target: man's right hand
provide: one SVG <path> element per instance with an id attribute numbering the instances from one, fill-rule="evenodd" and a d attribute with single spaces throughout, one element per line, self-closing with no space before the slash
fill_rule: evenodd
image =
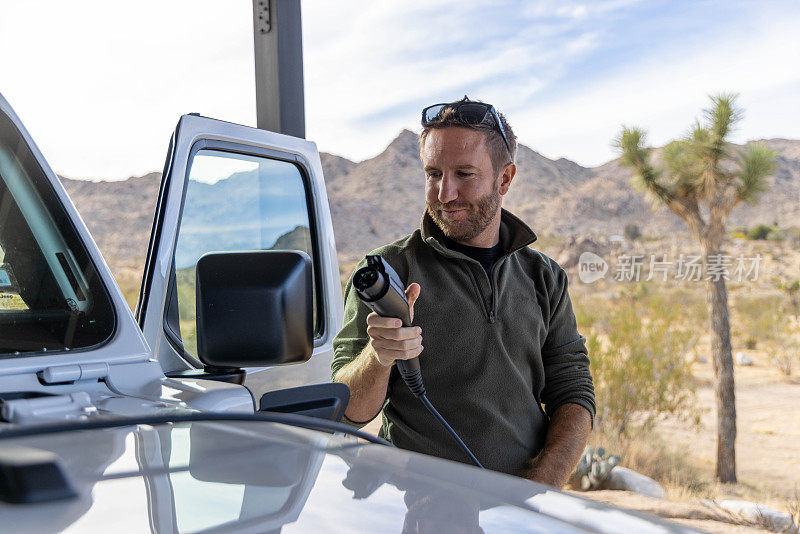
<path id="1" fill-rule="evenodd" d="M 385 367 L 389 367 L 398 359 L 409 359 L 419 356 L 423 349 L 422 343 L 421 328 L 413 326 L 404 328 L 400 319 L 379 316 L 374 311 L 367 316 L 367 333 L 370 339 L 369 343 L 372 349 L 372 355 L 379 364 Z M 413 321 L 414 311 L 414 304 L 420 293 L 420 286 L 416 283 L 412 283 L 405 292 L 409 305 L 411 321 Z"/>

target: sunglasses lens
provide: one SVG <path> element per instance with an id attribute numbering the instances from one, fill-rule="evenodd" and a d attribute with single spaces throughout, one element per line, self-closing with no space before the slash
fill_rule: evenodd
<path id="1" fill-rule="evenodd" d="M 447 106 L 446 104 L 439 104 L 428 107 L 424 110 L 423 115 L 423 126 L 439 118 L 442 112 Z"/>
<path id="2" fill-rule="evenodd" d="M 460 106 L 458 112 L 464 122 L 471 124 L 480 124 L 484 119 L 489 108 L 489 106 L 481 103 L 468 103 Z"/>

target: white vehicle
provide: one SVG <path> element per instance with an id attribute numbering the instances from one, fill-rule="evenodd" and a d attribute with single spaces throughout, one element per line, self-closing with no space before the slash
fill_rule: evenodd
<path id="1" fill-rule="evenodd" d="M 686 528 L 605 506 L 514 477 L 396 449 L 371 436 L 367 444 L 346 436 L 360 433 L 336 422 L 347 404 L 346 387 L 328 383 L 332 339 L 341 325 L 343 309 L 334 238 L 319 156 L 313 142 L 193 115 L 181 117 L 169 148 L 138 308 L 134 316 L 70 199 L 7 102 L 0 95 L 0 515 L 4 532 L 259 532 L 474 531 L 479 524 L 484 532 L 690 532 Z M 270 393 L 256 400 L 242 384 L 245 372 Z"/>

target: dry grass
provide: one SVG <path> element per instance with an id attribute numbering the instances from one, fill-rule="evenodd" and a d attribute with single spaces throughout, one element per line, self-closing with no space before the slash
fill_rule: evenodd
<path id="1" fill-rule="evenodd" d="M 800 485 L 798 485 L 794 492 L 794 496 L 787 500 L 786 506 L 786 510 L 792 518 L 793 522 L 796 526 L 800 527 Z"/>
<path id="2" fill-rule="evenodd" d="M 792 375 L 796 357 L 792 354 L 780 353 L 773 356 L 770 360 L 773 365 L 784 375 L 788 377 Z"/>
<path id="3" fill-rule="evenodd" d="M 675 449 L 665 442 L 657 433 L 641 431 L 625 436 L 620 436 L 614 432 L 597 429 L 590 438 L 590 446 L 604 446 L 610 453 L 617 454 L 622 458 L 621 465 L 654 479 L 664 487 L 670 499 L 685 501 L 691 498 L 713 498 L 718 495 L 712 478 L 706 473 L 702 467 L 696 464 L 684 453 Z"/>

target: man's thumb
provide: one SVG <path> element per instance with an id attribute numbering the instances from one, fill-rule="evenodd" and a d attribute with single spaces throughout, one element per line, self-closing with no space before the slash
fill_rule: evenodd
<path id="1" fill-rule="evenodd" d="M 413 323 L 414 311 L 414 304 L 419 296 L 421 289 L 420 285 L 417 283 L 413 283 L 405 290 L 405 295 L 409 305 L 410 317 Z"/>

